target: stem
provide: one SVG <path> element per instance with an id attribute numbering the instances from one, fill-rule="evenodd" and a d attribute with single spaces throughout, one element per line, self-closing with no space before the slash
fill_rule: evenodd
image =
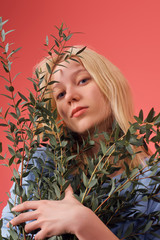
<path id="1" fill-rule="evenodd" d="M 88 185 L 89 187 L 89 183 L 90 184 L 93 177 L 98 167 L 105 157 L 109 150 L 111 150 L 111 148 L 114 147 L 112 146 L 116 144 L 113 144 L 106 152 L 100 160 L 96 166 L 93 172 L 92 173 L 88 183 Z M 81 203 L 83 203 L 85 196 L 86 198 L 88 188 L 87 186 L 86 189 L 83 195 L 83 197 L 81 201 Z M 109 156 L 108 155 L 107 159 L 108 161 L 110 157 L 115 150 L 116 149 L 113 149 Z"/>

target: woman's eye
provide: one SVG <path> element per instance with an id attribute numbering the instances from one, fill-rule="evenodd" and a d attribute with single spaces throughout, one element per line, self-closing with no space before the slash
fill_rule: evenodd
<path id="1" fill-rule="evenodd" d="M 83 84 L 87 82 L 89 79 L 85 78 L 87 79 L 81 79 L 83 80 L 79 81 L 79 84 Z"/>
<path id="2" fill-rule="evenodd" d="M 66 92 L 62 92 L 57 95 L 57 99 L 60 99 L 64 97 L 65 93 Z"/>

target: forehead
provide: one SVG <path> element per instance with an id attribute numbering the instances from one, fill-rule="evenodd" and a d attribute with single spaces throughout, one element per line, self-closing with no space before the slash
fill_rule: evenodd
<path id="1" fill-rule="evenodd" d="M 71 75 L 75 75 L 81 72 L 87 72 L 87 71 L 81 63 L 82 62 L 78 62 L 71 60 L 70 60 L 67 62 L 64 61 L 60 63 L 60 66 L 57 66 L 55 69 L 56 73 L 54 75 L 55 80 L 57 78 L 63 78 L 63 76 Z"/>

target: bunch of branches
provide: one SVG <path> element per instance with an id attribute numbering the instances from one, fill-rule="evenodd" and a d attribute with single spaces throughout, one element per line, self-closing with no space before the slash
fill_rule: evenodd
<path id="1" fill-rule="evenodd" d="M 15 55 L 21 48 L 14 50 L 12 44 L 7 43 L 6 37 L 11 31 L 5 33 L 4 26 L 7 21 L 3 21 L 0 17 L 0 34 L 1 38 L 0 47 L 1 51 L 0 56 L 1 63 L 4 73 L 0 76 L 6 83 L 5 87 L 9 94 L 3 94 L 8 100 L 8 107 L 6 111 L 0 110 L 1 127 L 4 127 L 8 143 L 8 150 L 9 154 L 2 154 L 2 147 L 3 143 L 0 143 L 0 160 L 13 171 L 13 176 L 11 180 L 15 183 L 14 194 L 14 200 L 11 196 L 9 200 L 10 210 L 16 204 L 21 203 L 27 200 L 40 200 L 44 199 L 53 200 L 58 200 L 63 199 L 65 189 L 71 184 L 76 197 L 80 202 L 94 211 L 103 222 L 109 227 L 115 227 L 117 222 L 122 222 L 132 219 L 147 219 L 135 231 L 133 222 L 128 227 L 123 238 L 121 238 L 121 228 L 116 235 L 121 239 L 137 239 L 148 231 L 155 235 L 154 231 L 159 225 L 159 212 L 155 212 L 146 217 L 144 212 L 134 210 L 134 206 L 142 204 L 150 199 L 159 202 L 159 192 L 160 172 L 158 168 L 160 157 L 160 134 L 159 130 L 160 124 L 160 113 L 156 115 L 154 109 L 151 110 L 145 120 L 141 109 L 139 116 L 135 116 L 135 122 L 131 123 L 127 133 L 123 133 L 118 124 L 114 122 L 111 133 L 103 132 L 104 140 L 100 144 L 101 146 L 98 155 L 92 158 L 87 156 L 84 152 L 94 145 L 94 141 L 89 136 L 79 144 L 73 134 L 68 130 L 64 129 L 62 122 L 58 119 L 56 110 L 52 110 L 50 98 L 46 97 L 50 90 L 50 86 L 56 82 L 52 80 L 55 72 L 55 67 L 59 65 L 59 61 L 63 56 L 65 62 L 69 59 L 76 61 L 72 57 L 72 48 L 68 43 L 73 34 L 69 29 L 62 24 L 60 27 L 55 27 L 58 32 L 57 36 L 51 35 L 51 45 L 47 35 L 45 45 L 48 56 L 46 60 L 46 68 L 49 76 L 46 82 L 45 77 L 46 73 L 37 68 L 35 71 L 35 77 L 29 78 L 33 85 L 33 90 L 24 95 L 20 92 L 16 92 L 13 82 L 19 74 L 12 76 L 11 72 L 13 59 Z M 134 150 L 143 148 L 147 151 L 150 143 L 154 144 L 155 150 L 147 160 L 144 166 L 139 165 L 130 171 L 129 164 L 124 161 L 124 166 L 125 170 L 119 178 L 111 178 L 112 174 L 119 169 L 115 164 L 128 158 L 131 162 L 139 151 Z M 29 240 L 34 238 L 34 234 L 27 234 L 24 229 L 25 223 L 14 228 L 10 225 L 10 240 L 21 239 Z M 69 235 L 55 236 L 49 239 L 76 239 L 76 236 Z M 142 180 L 148 178 L 149 186 L 155 185 L 152 191 L 149 191 L 147 187 L 142 185 Z M 78 58 L 85 48 L 77 52 Z M 95 129 L 95 138 L 99 136 Z M 32 174 L 32 180 L 26 178 Z M 85 162 L 80 160 L 85 157 Z M 46 83 L 42 87 L 43 80 Z M 110 162 L 111 156 L 114 161 Z M 52 65 L 48 64 L 52 61 Z"/>

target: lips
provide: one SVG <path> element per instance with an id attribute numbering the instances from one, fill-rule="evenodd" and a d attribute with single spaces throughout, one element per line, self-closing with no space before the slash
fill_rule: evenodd
<path id="1" fill-rule="evenodd" d="M 72 110 L 71 117 L 71 118 L 76 117 L 78 117 L 84 113 L 85 113 L 88 107 L 84 107 L 78 106 L 80 107 L 76 107 L 76 108 Z"/>

